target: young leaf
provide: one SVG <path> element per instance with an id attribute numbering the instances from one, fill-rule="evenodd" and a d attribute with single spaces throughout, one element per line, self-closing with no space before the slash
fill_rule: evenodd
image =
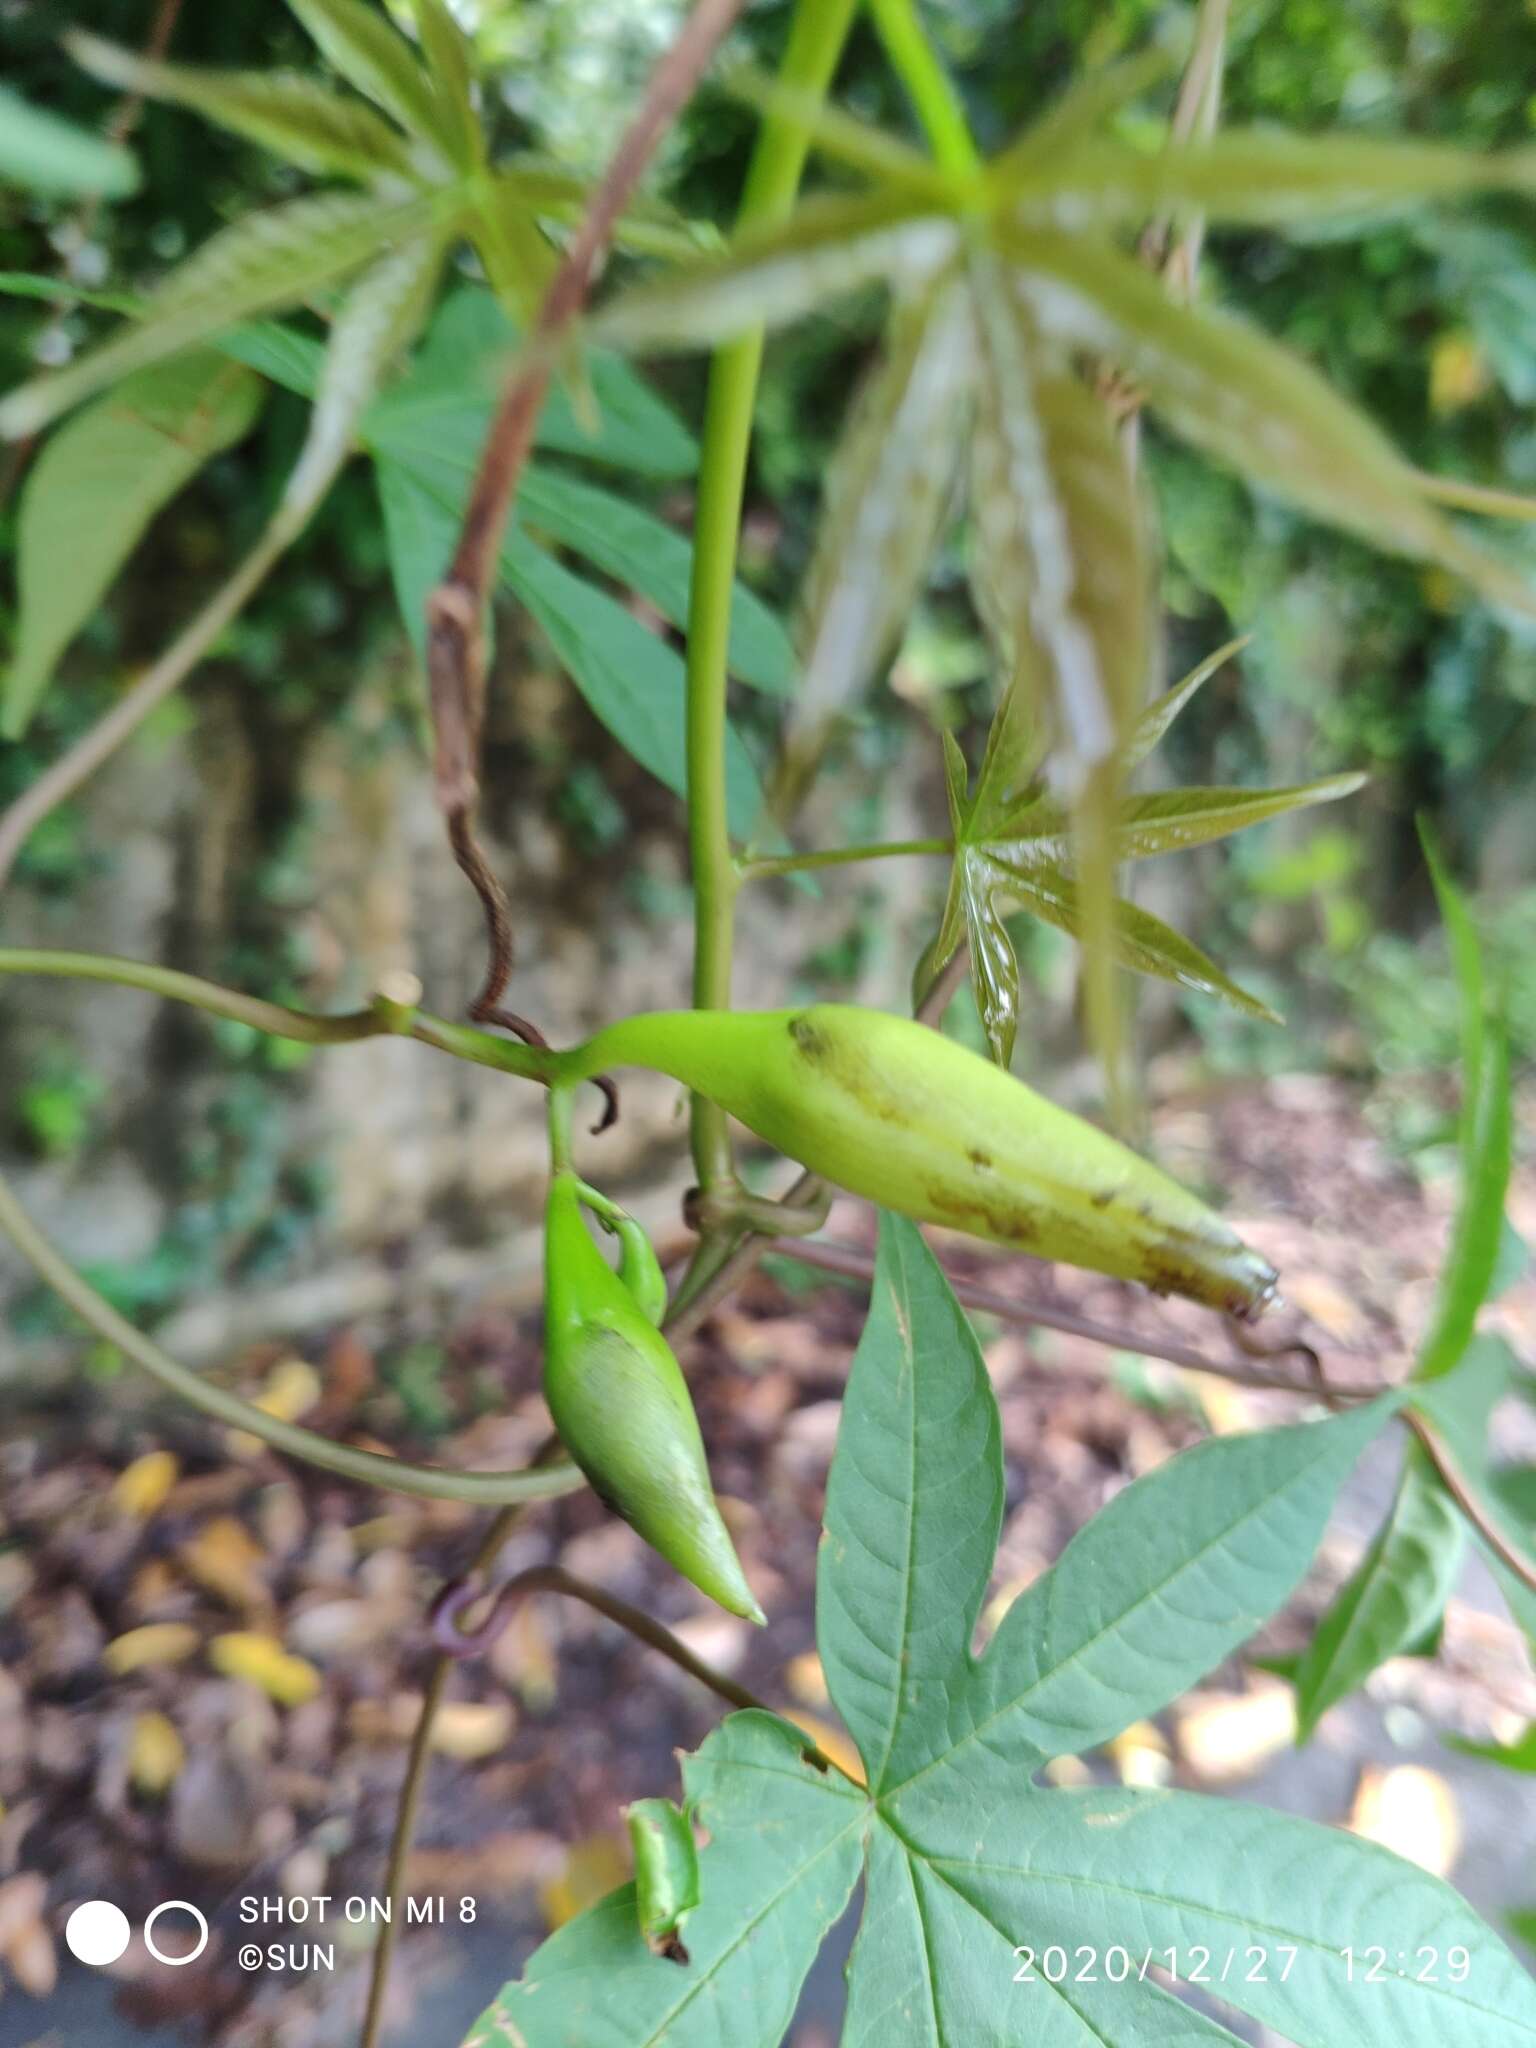
<path id="1" fill-rule="evenodd" d="M 428 195 L 404 200 L 375 194 L 323 193 L 249 215 L 214 236 L 157 287 L 144 303 L 144 318 L 63 369 L 20 386 L 0 401 L 0 437 L 16 439 L 32 434 L 103 386 L 145 365 L 184 350 L 258 314 L 291 305 L 376 259 L 382 252 L 443 225 L 446 200 Z"/>
<path id="2" fill-rule="evenodd" d="M 186 106 L 213 122 L 310 171 L 370 181 L 382 175 L 412 176 L 410 152 L 399 134 L 361 101 L 339 95 L 305 75 L 270 71 L 247 72 L 182 66 L 151 59 L 77 30 L 64 37 L 70 56 L 96 79 L 119 90 Z"/>
<path id="3" fill-rule="evenodd" d="M 1249 644 L 1252 635 L 1242 635 L 1227 642 L 1199 663 L 1145 710 L 1133 728 L 1122 751 L 1122 766 L 1126 776 L 1154 751 L 1191 698 L 1218 669 Z"/>
<path id="4" fill-rule="evenodd" d="M 122 198 L 137 190 L 140 178 L 135 160 L 126 149 L 28 103 L 8 88 L 0 86 L 0 185 L 16 186 L 44 196 Z"/>
<path id="5" fill-rule="evenodd" d="M 1260 485 L 1273 489 L 1328 523 L 1358 531 L 1374 544 L 1441 564 L 1477 585 L 1490 599 L 1529 614 L 1536 604 L 1525 577 L 1463 536 L 1428 500 L 1414 473 L 1365 415 L 1336 394 L 1304 361 L 1233 315 L 1177 304 L 1150 272 L 1106 244 L 1042 230 L 1002 229 L 1000 239 L 1020 271 L 1020 285 L 1047 340 L 1109 356 L 1144 384 L 1150 402 L 1179 434 Z"/>
<path id="6" fill-rule="evenodd" d="M 667 620 L 681 628 L 686 626 L 693 549 L 684 538 L 645 509 L 548 467 L 532 466 L 525 473 L 519 491 L 519 509 L 529 527 L 575 549 L 615 579 L 650 600 Z M 743 682 L 774 695 L 786 695 L 795 688 L 795 664 L 792 646 L 776 614 L 740 583 L 733 594 L 729 655 L 729 671 Z"/>
<path id="7" fill-rule="evenodd" d="M 1112 830 L 1116 859 L 1137 859 L 1190 849 L 1302 808 L 1341 799 L 1359 790 L 1368 779 L 1363 773 L 1351 772 L 1324 777 L 1303 785 L 1275 788 L 1207 788 L 1190 786 L 1122 799 L 1117 807 Z M 1070 856 L 1067 818 L 1053 805 L 1041 801 L 1008 821 L 1007 840 L 1015 859 L 1061 862 Z"/>
<path id="8" fill-rule="evenodd" d="M 434 141 L 451 160 L 458 130 L 444 119 L 434 91 L 409 42 L 397 30 L 383 9 L 364 0 L 287 0 L 290 7 L 334 70 L 401 124 L 409 133 Z"/>
<path id="9" fill-rule="evenodd" d="M 689 1960 L 681 1942 L 685 1921 L 700 1902 L 698 1851 L 690 1819 L 684 1811 L 666 1799 L 650 1798 L 634 1802 L 625 1810 L 636 1870 L 635 1885 L 640 1928 L 648 1949 L 686 1964 Z"/>
<path id="10" fill-rule="evenodd" d="M 1228 129 L 1208 138 L 1144 152 L 1102 135 L 1081 140 L 1072 149 L 996 172 L 992 187 L 1003 203 L 1044 220 L 1133 222 L 1172 210 L 1193 209 L 1215 224 L 1280 226 L 1342 215 L 1362 215 L 1415 202 L 1501 189 L 1529 192 L 1536 186 L 1536 151 L 1481 155 L 1431 143 L 1340 134 L 1312 138 L 1277 129 Z"/>
<path id="11" fill-rule="evenodd" d="M 895 306 L 881 359 L 855 400 L 829 474 L 817 542 L 802 596 L 803 683 L 796 721 L 819 727 L 838 706 L 855 700 L 893 649 L 916 601 L 956 474 L 975 345 L 963 281 L 951 271 Z"/>
<path id="12" fill-rule="evenodd" d="M 0 729 L 8 740 L 20 737 L 64 647 L 97 606 L 150 520 L 212 456 L 245 435 L 260 408 L 263 387 L 251 372 L 208 351 L 139 371 L 70 422 L 47 443 L 27 478 L 20 504 L 17 535 L 18 621 L 13 659 L 5 681 Z"/>
<path id="13" fill-rule="evenodd" d="M 806 1760 L 803 1736 L 758 1711 L 731 1716 L 685 1767 L 685 1789 L 711 1839 L 700 1860 L 702 1903 L 689 1923 L 690 1970 L 649 1955 L 626 1887 L 553 1936 L 480 2024 L 470 2048 L 512 2039 L 532 2048 L 778 2048 L 815 1947 L 848 1896 L 864 1846 L 865 1914 L 851 1964 L 844 2047 L 1216 2048 L 1234 2037 L 1165 1992 L 1149 1972 L 1168 1965 L 1307 2048 L 1394 2048 L 1405 2039 L 1468 2048 L 1536 2043 L 1536 1987 L 1447 1885 L 1359 1838 L 1247 1806 L 1174 1792 L 1053 1790 L 1034 1781 L 1035 1766 L 1153 1709 L 1241 1641 L 1296 1583 L 1348 1466 L 1391 1402 L 1315 1424 L 1210 1442 L 1125 1489 L 1012 1608 L 979 1665 L 968 1641 L 989 1576 L 1002 1492 L 999 1420 L 978 1349 L 915 1228 L 884 1220 L 872 1325 L 854 1363 L 829 1490 L 829 1527 L 818 1578 L 822 1662 L 870 1771 L 868 1790 Z M 1374 1975 L 1361 1957 L 1377 1945 L 1391 1954 L 1466 1948 L 1467 1971 Z"/>
<path id="14" fill-rule="evenodd" d="M 1324 1713 L 1363 1683 L 1382 1663 L 1413 1648 L 1437 1623 L 1454 1586 L 1465 1551 L 1466 1527 L 1419 1444 L 1409 1441 L 1392 1507 L 1356 1570 L 1323 1617 L 1295 1672 L 1299 1741 L 1307 1741 Z"/>

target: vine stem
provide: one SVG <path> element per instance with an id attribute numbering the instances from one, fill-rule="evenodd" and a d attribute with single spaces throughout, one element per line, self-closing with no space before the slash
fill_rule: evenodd
<path id="1" fill-rule="evenodd" d="M 492 1507 L 557 1496 L 578 1489 L 587 1482 L 569 1461 L 510 1472 L 461 1472 L 412 1464 L 340 1443 L 269 1414 L 179 1363 L 127 1320 L 80 1275 L 32 1221 L 0 1175 L 0 1228 L 37 1272 L 96 1333 L 124 1353 L 174 1395 L 216 1421 L 256 1437 L 273 1449 L 355 1482 L 398 1493 Z"/>
<path id="2" fill-rule="evenodd" d="M 870 11 L 887 55 L 911 99 L 936 159 L 944 169 L 965 180 L 981 171 L 982 163 L 955 87 L 928 43 L 912 0 L 869 0 Z"/>
<path id="3" fill-rule="evenodd" d="M 534 324 L 531 350 L 511 373 L 484 443 L 454 554 L 444 579 L 429 593 L 426 604 L 428 684 L 434 733 L 436 794 L 456 860 L 480 897 L 486 920 L 489 954 L 485 977 L 470 1014 L 484 1022 L 500 1003 L 513 965 L 512 926 L 506 895 L 475 837 L 479 756 L 487 667 L 485 620 L 501 541 L 562 341 L 581 312 L 612 232 L 660 138 L 683 107 L 739 12 L 744 0 L 698 0 L 676 39 L 653 68 L 643 101 L 623 136 L 549 286 Z"/>
<path id="4" fill-rule="evenodd" d="M 716 351 L 711 363 L 702 438 L 686 647 L 686 771 L 695 925 L 693 1003 L 699 1010 L 730 1008 L 737 876 L 730 842 L 725 783 L 726 706 L 731 605 L 754 410 L 764 348 L 761 326 Z M 737 219 L 737 231 L 782 221 L 791 210 L 809 149 L 809 135 L 788 112 L 771 111 L 764 121 L 756 142 Z M 797 0 L 780 73 L 781 83 L 805 102 L 819 102 L 827 91 L 855 14 L 856 0 Z M 727 1117 L 717 1106 L 696 1095 L 691 1108 L 691 1148 L 700 1184 L 706 1191 L 734 1184 L 735 1172 Z"/>

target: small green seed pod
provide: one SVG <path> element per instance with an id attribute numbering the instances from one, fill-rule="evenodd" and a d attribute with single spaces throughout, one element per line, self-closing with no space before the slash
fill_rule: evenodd
<path id="1" fill-rule="evenodd" d="M 551 1181 L 546 1213 L 546 1398 L 559 1436 L 600 1497 L 683 1575 L 726 1609 L 762 1624 L 765 1617 L 752 1594 L 713 1496 L 701 1434 L 685 1380 L 664 1338 L 598 1249 L 582 1216 L 585 1190 L 574 1174 L 562 1170 Z"/>
<path id="2" fill-rule="evenodd" d="M 908 1216 L 1180 1295 L 1244 1317 L 1258 1314 L 1273 1295 L 1276 1273 L 1207 1206 L 1109 1135 L 1042 1097 L 993 1064 L 918 1022 L 852 1006 L 818 1005 L 799 1010 L 758 1013 L 683 1012 L 634 1017 L 592 1041 L 591 1055 L 609 1065 L 631 1061 L 660 1069 L 714 1101 L 776 1147 L 834 1184 Z"/>

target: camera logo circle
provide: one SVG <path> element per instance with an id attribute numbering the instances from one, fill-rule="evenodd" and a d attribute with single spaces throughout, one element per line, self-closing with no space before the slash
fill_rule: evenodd
<path id="1" fill-rule="evenodd" d="M 108 1901 L 98 1899 L 82 1903 L 69 1916 L 64 1931 L 65 1944 L 71 1954 L 81 1963 L 93 1967 L 104 1967 L 116 1962 L 126 1951 L 130 1938 L 130 1922 L 120 1907 Z"/>
<path id="2" fill-rule="evenodd" d="M 209 1926 L 205 1917 L 197 1907 L 183 1900 L 172 1900 L 161 1903 L 149 1915 L 144 1927 L 144 1942 L 150 1953 L 157 1961 L 172 1967 L 181 1967 L 194 1962 L 203 1952 L 209 1940 Z M 155 1925 L 162 1915 L 171 1912 L 184 1913 L 196 1922 L 200 1932 L 197 1945 L 187 1954 L 167 1954 L 156 1945 L 153 1935 Z"/>

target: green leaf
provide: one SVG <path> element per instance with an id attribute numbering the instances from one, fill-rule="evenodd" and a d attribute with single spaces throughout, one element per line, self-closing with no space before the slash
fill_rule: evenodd
<path id="1" fill-rule="evenodd" d="M 635 1888 L 640 1929 L 649 1950 L 685 1964 L 689 1961 L 681 1940 L 684 1924 L 701 1899 L 698 1851 L 691 1823 L 686 1813 L 667 1799 L 649 1798 L 632 1803 L 625 1810 L 636 1870 Z"/>
<path id="2" fill-rule="evenodd" d="M 137 294 L 86 290 L 72 281 L 65 286 L 58 277 L 26 272 L 0 271 L 0 294 L 52 303 L 65 294 L 71 300 L 94 309 L 136 315 L 140 312 L 142 303 Z"/>
<path id="3" fill-rule="evenodd" d="M 1466 1096 L 1462 1110 L 1462 1188 L 1432 1310 L 1413 1373 L 1414 1380 L 1433 1380 L 1452 1370 L 1473 1335 L 1479 1311 L 1489 1296 L 1504 1237 L 1503 1205 L 1509 1189 L 1513 1127 L 1508 1037 L 1502 1022 L 1483 1009 L 1483 967 L 1475 933 L 1457 892 L 1426 839 L 1425 846 L 1450 941 L 1462 1006 L 1462 1063 Z"/>
<path id="4" fill-rule="evenodd" d="M 249 322 L 218 337 L 213 345 L 220 353 L 245 364 L 284 389 L 306 398 L 313 398 L 318 390 L 326 360 L 326 342 L 274 321 Z"/>
<path id="5" fill-rule="evenodd" d="M 692 548 L 684 538 L 643 508 L 549 468 L 534 466 L 525 472 L 519 491 L 519 511 L 528 526 L 577 551 L 614 578 L 649 599 L 666 620 L 681 628 L 687 625 Z M 781 623 L 761 600 L 739 583 L 734 589 L 729 650 L 729 671 L 745 683 L 775 695 L 786 695 L 795 688 L 794 652 Z"/>
<path id="6" fill-rule="evenodd" d="M 1227 642 L 1199 663 L 1145 710 L 1132 730 L 1122 752 L 1122 768 L 1127 775 L 1153 752 L 1192 697 L 1217 670 L 1249 644 L 1252 635 L 1242 635 Z"/>
<path id="7" fill-rule="evenodd" d="M 502 542 L 500 576 L 525 604 L 596 716 L 635 759 L 679 795 L 686 793 L 685 732 L 685 682 L 681 657 L 610 596 L 573 574 L 516 529 Z M 393 578 L 404 620 L 419 653 L 423 647 L 425 598 L 452 555 L 468 482 L 453 464 L 434 466 L 418 455 L 412 462 L 379 458 L 376 467 Z M 726 760 L 727 804 L 732 830 L 743 837 L 751 830 L 761 807 L 760 785 L 751 760 L 737 733 L 728 731 Z"/>
<path id="8" fill-rule="evenodd" d="M 261 313 L 295 304 L 402 243 L 414 241 L 443 222 L 444 201 L 430 196 L 402 200 L 373 194 L 328 193 L 308 196 L 247 216 L 210 239 L 147 298 L 142 321 L 118 333 L 68 367 L 18 387 L 0 402 L 0 437 L 17 439 L 37 432 L 57 416 L 127 373 L 202 342 Z"/>
<path id="9" fill-rule="evenodd" d="M 380 455 L 458 462 L 468 477 L 473 474 L 500 389 L 519 342 L 518 331 L 490 291 L 467 286 L 447 296 L 408 372 L 370 411 L 363 431 L 368 442 Z M 673 411 L 620 359 L 597 351 L 587 358 L 588 375 L 598 414 L 595 432 L 579 423 L 562 391 L 553 388 L 541 414 L 536 439 L 539 446 L 665 479 L 692 476 L 697 460 L 697 445 Z"/>
<path id="10" fill-rule="evenodd" d="M 121 198 L 136 192 L 140 181 L 137 164 L 128 150 L 28 103 L 7 87 L 0 86 L 0 185 L 12 185 L 43 196 Z"/>
<path id="11" fill-rule="evenodd" d="M 1508 1745 L 1480 1742 L 1456 1736 L 1446 1737 L 1447 1745 L 1459 1753 L 1496 1764 L 1502 1768 L 1526 1774 L 1536 1773 L 1536 1723 L 1532 1723 L 1516 1743 Z"/>
<path id="12" fill-rule="evenodd" d="M 1185 787 L 1124 799 L 1117 805 L 1113 833 L 1116 859 L 1137 859 L 1190 849 L 1305 807 L 1338 800 L 1356 792 L 1369 778 L 1360 772 L 1323 777 L 1303 785 L 1266 789 Z M 1067 820 L 1057 808 L 1042 802 L 1014 818 L 1009 841 L 1016 859 L 1061 862 L 1070 856 Z"/>
<path id="13" fill-rule="evenodd" d="M 346 300 L 332 322 L 305 442 L 285 489 L 286 501 L 306 507 L 325 490 L 353 443 L 362 416 L 394 361 L 413 339 L 431 304 L 443 258 L 442 242 L 431 236 L 395 249 L 350 286 Z"/>
<path id="14" fill-rule="evenodd" d="M 893 651 L 919 594 L 957 473 L 975 347 L 964 282 L 950 271 L 913 296 L 897 301 L 881 358 L 853 404 L 828 476 L 816 547 L 804 581 L 800 638 L 805 657 L 797 721 L 819 726 L 841 706 L 856 699 Z"/>
<path id="15" fill-rule="evenodd" d="M 409 0 L 438 102 L 440 130 L 454 162 L 464 170 L 476 170 L 485 160 L 484 140 L 474 102 L 473 70 L 469 43 L 444 0 Z"/>
<path id="16" fill-rule="evenodd" d="M 149 521 L 211 457 L 246 434 L 260 408 L 263 387 L 249 371 L 210 352 L 199 352 L 136 373 L 69 423 L 47 443 L 24 483 L 17 529 L 18 622 L 13 659 L 6 678 L 0 727 L 9 740 L 20 736 L 66 645 L 95 610 Z"/>
<path id="17" fill-rule="evenodd" d="M 1308 138 L 1282 129 L 1226 129 L 1209 138 L 1143 151 L 1101 135 L 995 178 L 993 188 L 1004 202 L 1039 218 L 1124 224 L 1182 208 L 1201 213 L 1213 224 L 1280 226 L 1342 215 L 1363 215 L 1422 201 L 1503 189 L 1529 193 L 1536 185 L 1536 152 L 1524 150 L 1484 156 L 1429 142 L 1391 140 L 1344 134 Z"/>
<path id="18" fill-rule="evenodd" d="M 792 2017 L 801 1985 L 827 1932 L 841 1914 L 858 1875 L 867 1804 L 857 1788 L 835 1771 L 818 1771 L 805 1759 L 806 1737 L 770 1715 L 750 1711 L 730 1716 L 684 1764 L 688 1799 L 711 1838 L 700 1858 L 701 1903 L 689 1919 L 687 1967 L 650 1953 L 640 1931 L 634 1886 L 624 1887 L 567 1924 L 535 1953 L 521 1982 L 507 1987 L 467 2038 L 463 2048 L 631 2048 L 730 2043 L 730 2048 L 779 2048 Z M 763 1828 L 764 1807 L 772 1809 L 773 1825 Z"/>
<path id="19" fill-rule="evenodd" d="M 444 119 L 439 101 L 408 40 L 402 36 L 382 9 L 359 0 L 287 0 L 290 7 L 334 70 L 412 133 L 434 141 L 451 160 L 458 137 L 457 125 Z"/>
<path id="20" fill-rule="evenodd" d="M 363 102 L 341 96 L 306 75 L 273 71 L 238 71 L 183 66 L 151 59 L 79 30 L 65 36 L 65 46 L 77 63 L 99 81 L 121 91 L 178 104 L 308 170 L 370 181 L 384 174 L 412 176 L 410 152 L 400 135 Z"/>
<path id="21" fill-rule="evenodd" d="M 1299 1742 L 1309 1738 L 1324 1712 L 1357 1688 L 1382 1662 L 1410 1651 L 1438 1623 L 1460 1570 L 1465 1548 L 1465 1526 L 1420 1445 L 1409 1442 L 1391 1509 L 1357 1568 L 1321 1620 L 1295 1674 Z"/>
<path id="22" fill-rule="evenodd" d="M 942 1719 L 956 1671 L 964 1668 L 1000 1531 L 1003 1500 L 1002 1438 L 984 1361 L 968 1321 L 915 1225 L 883 1215 L 869 1317 L 850 1369 L 836 1458 L 829 1481 L 823 1542 L 818 1556 L 817 1637 L 831 1697 L 859 1747 L 875 1795 L 929 1757 L 934 1719 Z"/>
<path id="23" fill-rule="evenodd" d="M 595 340 L 628 351 L 706 347 L 758 326 L 778 328 L 874 282 L 920 289 L 946 266 L 958 249 L 957 223 L 906 191 L 884 190 L 871 193 L 817 195 L 801 203 L 789 223 L 742 234 L 724 254 L 670 267 L 661 277 L 634 285 L 607 302 L 588 322 Z"/>
<path id="24" fill-rule="evenodd" d="M 1438 563 L 1471 581 L 1494 601 L 1529 614 L 1536 606 L 1530 585 L 1516 570 L 1465 537 L 1427 499 L 1414 473 L 1365 415 L 1344 400 L 1304 361 L 1232 315 L 1176 303 L 1151 273 L 1107 244 L 1035 229 L 1003 228 L 999 234 L 1046 341 L 1109 356 L 1144 384 L 1150 402 L 1179 434 L 1260 485 L 1275 490 L 1325 522 L 1358 532 L 1375 545 Z"/>
<path id="25" fill-rule="evenodd" d="M 560 660 L 597 717 L 632 757 L 680 796 L 686 796 L 685 715 L 686 685 L 681 658 L 619 603 L 569 571 L 524 536 L 514 533 L 502 553 L 503 574 L 545 633 Z M 725 766 L 727 813 L 731 831 L 742 839 L 751 832 L 761 811 L 762 794 L 755 768 L 738 735 L 728 727 Z"/>
<path id="26" fill-rule="evenodd" d="M 703 1902 L 689 1922 L 690 1969 L 646 1955 L 630 1887 L 575 1920 L 543 1946 L 471 2037 L 472 2048 L 514 2040 L 530 2048 L 778 2048 L 819 1938 L 838 1915 L 865 1852 L 865 1911 L 851 1962 L 843 2048 L 1233 2048 L 1229 2031 L 1173 1997 L 1149 1974 L 1156 1965 L 1307 2048 L 1396 2048 L 1400 2041 L 1507 2048 L 1536 2042 L 1536 1987 L 1447 1885 L 1360 1838 L 1247 1806 L 1174 1792 L 1054 1790 L 1034 1777 L 1043 1758 L 1095 1741 L 1163 1702 L 1233 1648 L 1284 1598 L 1305 1567 L 1341 1481 L 1391 1401 L 1315 1424 L 1208 1443 L 1125 1489 L 1012 1608 L 979 1664 L 968 1643 L 990 1572 L 1002 1492 L 998 1415 L 974 1340 L 914 1227 L 885 1220 L 870 1329 L 854 1362 L 829 1489 L 828 1531 L 818 1576 L 819 1643 L 829 1682 L 871 1770 L 869 1791 L 806 1763 L 803 1737 L 765 1713 L 732 1715 L 685 1767 L 685 1789 L 711 1839 L 700 1860 Z M 1379 1946 L 1392 1957 L 1434 1950 L 1441 1969 L 1376 1973 L 1366 1951 Z"/>
<path id="27" fill-rule="evenodd" d="M 1190 37 L 1178 26 L 1146 49 L 1083 72 L 1021 135 L 988 164 L 988 181 L 997 195 L 1006 196 L 1013 181 L 1033 173 L 1038 166 L 1068 159 L 1080 144 L 1126 105 L 1166 76 L 1187 50 Z"/>

